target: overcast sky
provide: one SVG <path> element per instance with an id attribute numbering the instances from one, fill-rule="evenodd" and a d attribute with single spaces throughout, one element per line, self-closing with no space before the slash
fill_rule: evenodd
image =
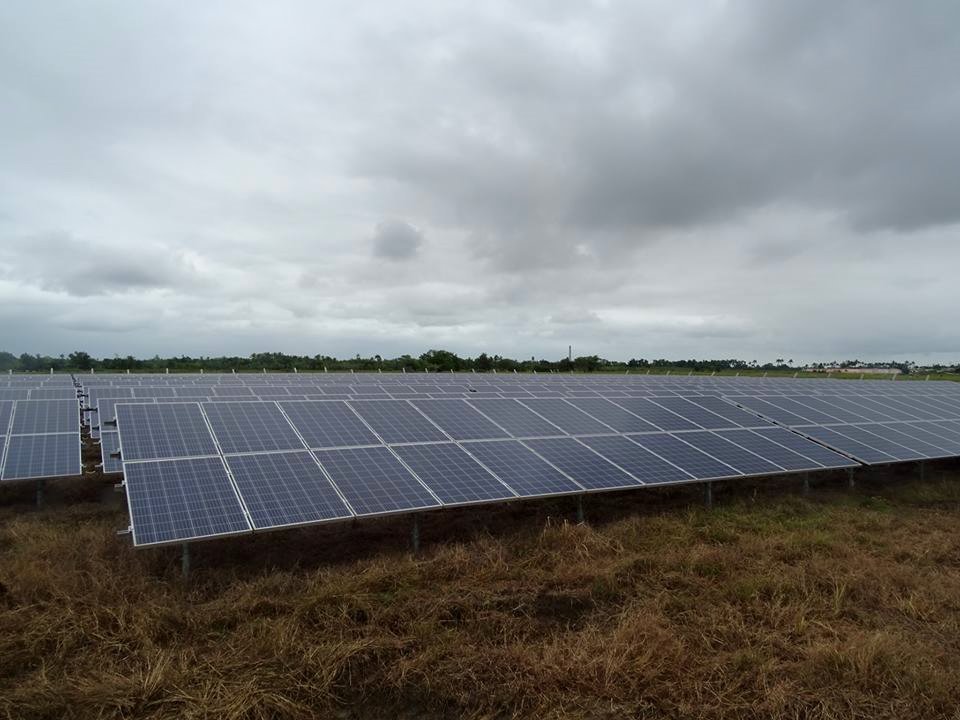
<path id="1" fill-rule="evenodd" d="M 359 3 L 271 2 L 47 2 L 8 0 L 0 4 L 0 349 L 57 354 L 81 348 L 95 355 L 244 354 L 274 350 L 300 354 L 418 354 L 430 348 L 556 358 L 567 352 L 613 357 L 696 357 L 956 360 L 960 349 L 960 3 L 883 1 L 591 2 L 576 1 Z"/>

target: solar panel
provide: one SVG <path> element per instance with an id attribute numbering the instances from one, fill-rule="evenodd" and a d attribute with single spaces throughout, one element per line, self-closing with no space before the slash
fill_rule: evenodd
<path id="1" fill-rule="evenodd" d="M 198 403 L 182 403 L 160 404 L 146 404 L 117 404 L 117 424 L 121 439 L 123 461 L 217 455 L 218 451 Z"/>
<path id="2" fill-rule="evenodd" d="M 217 457 L 160 461 L 124 463 L 125 486 L 133 536 L 134 545 L 141 546 L 161 544 L 248 532 L 251 527 L 221 459 Z"/>
<path id="3" fill-rule="evenodd" d="M 790 449 L 750 430 L 745 429 L 741 430 L 729 430 L 717 431 L 718 435 L 740 446 L 757 454 L 783 468 L 790 471 L 809 470 L 816 470 L 822 468 L 821 464 Z M 813 442 L 798 438 L 809 445 L 816 447 Z"/>
<path id="4" fill-rule="evenodd" d="M 683 441 L 688 443 L 711 456 L 730 466 L 744 475 L 765 474 L 777 474 L 785 469 L 739 446 L 719 435 L 709 432 L 692 432 L 682 434 Z"/>
<path id="5" fill-rule="evenodd" d="M 788 411 L 766 400 L 761 398 L 742 396 L 736 396 L 728 398 L 753 411 L 757 412 L 774 421 L 787 426 L 793 427 L 811 424 L 809 420 L 794 413 Z"/>
<path id="6" fill-rule="evenodd" d="M 626 472 L 585 445 L 572 438 L 527 440 L 525 444 L 588 490 L 606 490 L 633 487 L 637 487 L 640 483 Z"/>
<path id="7" fill-rule="evenodd" d="M 894 462 L 898 459 L 896 455 L 891 455 L 843 434 L 832 428 L 815 426 L 803 429 L 804 433 L 863 462 L 874 464 L 882 464 Z"/>
<path id="8" fill-rule="evenodd" d="M 518 402 L 511 399 L 498 399 L 475 400 L 470 399 L 469 403 L 513 436 L 519 438 L 566 435 L 563 431 Z"/>
<path id="9" fill-rule="evenodd" d="M 854 412 L 842 407 L 831 398 L 819 398 L 807 395 L 801 396 L 795 395 L 788 398 L 803 404 L 807 407 L 820 412 L 840 422 L 847 423 L 867 422 L 870 419 L 863 414 Z"/>
<path id="10" fill-rule="evenodd" d="M 655 432 L 660 429 L 649 422 L 606 399 L 600 398 L 576 398 L 568 400 L 570 404 L 610 427 L 619 432 Z"/>
<path id="11" fill-rule="evenodd" d="M 709 429 L 737 428 L 737 424 L 710 411 L 705 408 L 695 404 L 692 400 L 680 397 L 654 397 L 649 401 L 668 409 L 702 428 Z"/>
<path id="12" fill-rule="evenodd" d="M 703 480 L 733 477 L 741 475 L 739 471 L 707 455 L 696 448 L 671 435 L 663 434 L 654 435 L 638 435 L 630 436 L 631 440 L 638 443 L 655 454 L 684 470 L 691 475 Z"/>
<path id="13" fill-rule="evenodd" d="M 120 451 L 120 446 L 119 433 L 113 432 L 103 432 L 100 437 L 102 472 L 107 473 L 118 473 L 122 472 L 122 460 L 111 456 Z"/>
<path id="14" fill-rule="evenodd" d="M 826 468 L 833 468 L 856 467 L 858 463 L 829 449 L 808 440 L 801 436 L 782 428 L 752 429 L 755 434 L 781 445 L 815 462 L 819 463 Z"/>
<path id="15" fill-rule="evenodd" d="M 0 435 L 6 435 L 12 415 L 13 405 L 14 405 L 13 401 L 0 401 Z"/>
<path id="16" fill-rule="evenodd" d="M 358 516 L 373 515 L 438 507 L 440 503 L 427 490 L 401 463 L 387 448 L 381 446 L 368 448 L 317 450 L 315 454 L 331 478 Z"/>
<path id="17" fill-rule="evenodd" d="M 401 458 L 445 505 L 483 502 L 510 499 L 517 496 L 455 443 L 398 446 L 394 449 Z"/>
<path id="18" fill-rule="evenodd" d="M 580 437 L 580 441 L 630 473 L 644 484 L 656 484 L 688 481 L 694 479 L 690 474 L 657 456 L 623 436 Z"/>
<path id="19" fill-rule="evenodd" d="M 21 400 L 16 402 L 10 435 L 31 434 L 48 434 L 66 432 L 79 432 L 79 407 L 77 401 L 73 400 Z"/>
<path id="20" fill-rule="evenodd" d="M 451 437 L 457 440 L 510 438 L 509 434 L 492 422 L 462 399 L 420 399 L 410 401 L 446 432 Z"/>
<path id="21" fill-rule="evenodd" d="M 942 457 L 947 457 L 953 454 L 938 445 L 934 445 L 898 431 L 894 425 L 874 424 L 859 426 L 864 430 L 878 436 L 899 446 L 929 458 Z"/>
<path id="22" fill-rule="evenodd" d="M 359 400 L 348 402 L 386 443 L 403 443 L 441 441 L 449 441 L 449 438 L 426 418 L 415 408 L 406 401 L 398 400 Z"/>
<path id="23" fill-rule="evenodd" d="M 225 460 L 248 510 L 254 529 L 265 529 L 350 518 L 352 513 L 326 477 L 312 454 L 306 451 L 231 456 Z"/>
<path id="24" fill-rule="evenodd" d="M 275 403 L 250 401 L 237 402 L 210 402 L 202 404 L 203 411 L 209 422 L 215 438 L 224 454 L 304 449 L 304 444 L 279 408 Z"/>
<path id="25" fill-rule="evenodd" d="M 37 435 L 15 435 L 8 438 L 2 473 L 2 480 L 20 480 L 72 476 L 81 474 L 80 437 L 78 433 L 72 433 Z"/>
<path id="26" fill-rule="evenodd" d="M 617 405 L 642 418 L 653 425 L 653 429 L 657 431 L 677 431 L 699 429 L 698 426 L 673 412 L 645 398 L 620 398 L 615 401 Z"/>
<path id="27" fill-rule="evenodd" d="M 464 443 L 463 447 L 493 472 L 520 496 L 527 497 L 582 492 L 583 488 L 520 442 L 512 440 Z"/>
<path id="28" fill-rule="evenodd" d="M 281 403 L 281 407 L 309 447 L 314 449 L 382 444 L 378 438 L 346 403 L 338 401 L 290 401 Z"/>
<path id="29" fill-rule="evenodd" d="M 564 399 L 547 399 L 539 396 L 536 398 L 519 401 L 524 405 L 543 417 L 567 433 L 574 435 L 606 434 L 612 432 L 613 428 L 596 419 Z"/>
<path id="30" fill-rule="evenodd" d="M 943 446 L 949 448 L 956 454 L 960 454 L 960 433 L 942 425 L 941 423 L 931 422 L 919 422 L 915 423 L 906 423 L 898 427 L 903 432 L 908 432 L 907 428 L 911 428 L 922 439 L 926 436 L 936 437 Z"/>
<path id="31" fill-rule="evenodd" d="M 688 401 L 704 408 L 742 427 L 748 428 L 753 427 L 765 427 L 771 424 L 767 421 L 741 409 L 721 398 L 708 396 L 693 398 L 687 398 Z"/>

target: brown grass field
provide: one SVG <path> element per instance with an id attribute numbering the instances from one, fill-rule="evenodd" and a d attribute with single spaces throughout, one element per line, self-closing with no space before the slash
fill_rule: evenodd
<path id="1" fill-rule="evenodd" d="M 113 532 L 127 524 L 125 508 L 102 478 L 49 483 L 47 507 L 36 510 L 30 485 L 4 488 L 0 494 L 0 718 L 38 718 L 397 718 L 960 718 L 960 470 L 950 463 L 929 466 L 922 481 L 915 466 L 861 472 L 855 490 L 846 489 L 844 474 L 815 475 L 812 495 L 800 495 L 798 477 L 718 485 L 715 508 L 705 509 L 697 486 L 589 497 L 586 525 L 575 524 L 574 500 L 565 499 L 428 514 L 423 518 L 421 554 L 409 551 L 409 517 L 196 544 L 190 579 L 181 579 L 177 548 L 135 551 Z"/>

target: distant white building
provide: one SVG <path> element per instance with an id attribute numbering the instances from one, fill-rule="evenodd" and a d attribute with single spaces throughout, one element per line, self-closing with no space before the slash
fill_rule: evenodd
<path id="1" fill-rule="evenodd" d="M 902 370 L 899 368 L 886 368 L 864 367 L 850 367 L 846 368 L 839 368 L 829 371 L 847 374 L 868 374 L 891 375 L 897 375 L 902 374 Z"/>

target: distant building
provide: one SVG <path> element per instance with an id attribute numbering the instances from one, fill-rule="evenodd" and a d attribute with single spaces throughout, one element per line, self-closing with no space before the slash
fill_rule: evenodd
<path id="1" fill-rule="evenodd" d="M 892 375 L 897 375 L 902 374 L 902 370 L 899 368 L 887 368 L 865 367 L 849 367 L 845 368 L 839 368 L 830 371 L 847 374 L 869 374 Z"/>

